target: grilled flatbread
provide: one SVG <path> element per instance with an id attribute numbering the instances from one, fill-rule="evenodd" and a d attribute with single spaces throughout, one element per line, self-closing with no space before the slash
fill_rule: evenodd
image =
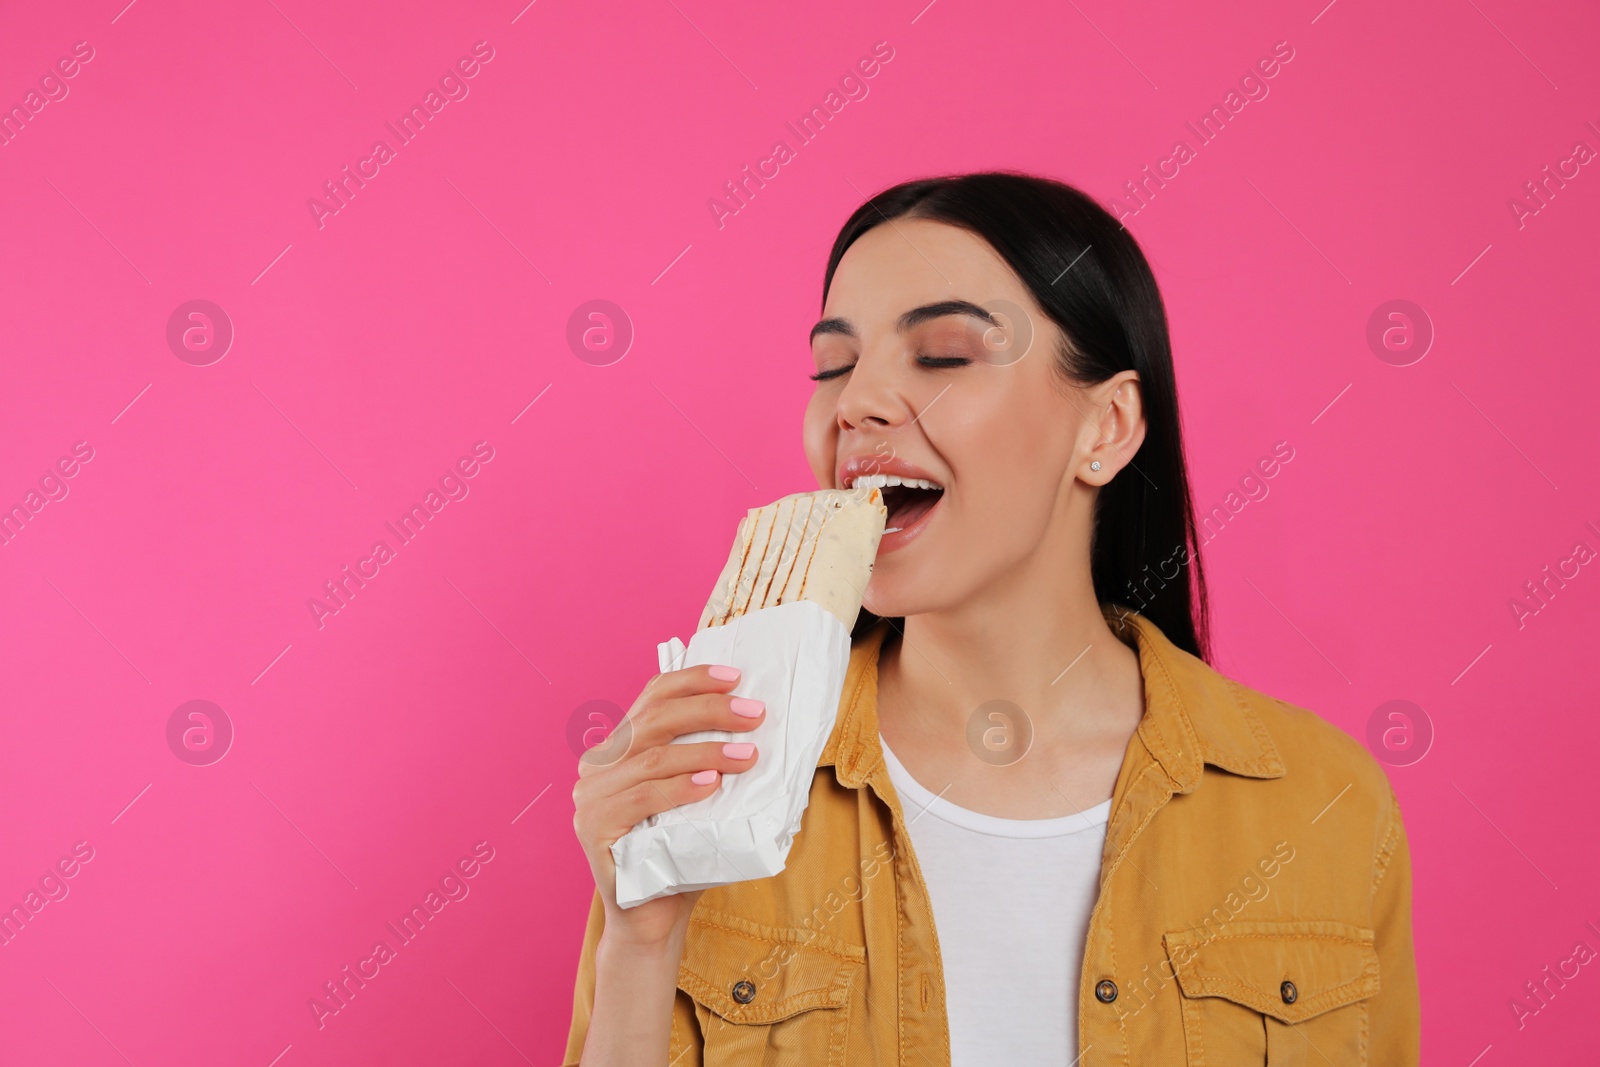
<path id="1" fill-rule="evenodd" d="M 879 488 L 868 488 L 851 490 L 829 489 L 786 496 L 768 505 L 750 510 L 740 523 L 735 543 L 696 629 L 702 630 L 721 625 L 748 612 L 801 600 L 813 601 L 839 619 L 847 632 L 854 627 L 888 514 Z"/>

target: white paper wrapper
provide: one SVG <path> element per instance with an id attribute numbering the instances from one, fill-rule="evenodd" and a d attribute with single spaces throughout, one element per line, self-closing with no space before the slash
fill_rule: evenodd
<path id="1" fill-rule="evenodd" d="M 743 674 L 731 693 L 765 702 L 767 716 L 752 732 L 704 731 L 679 736 L 673 743 L 712 741 L 754 741 L 759 752 L 753 769 L 723 776 L 717 791 L 708 798 L 644 819 L 610 847 L 616 866 L 618 906 L 629 908 L 667 894 L 709 888 L 781 873 L 806 807 L 817 762 L 835 723 L 850 655 L 850 636 L 840 620 L 814 602 L 803 600 L 751 612 L 722 625 L 695 632 L 687 647 L 676 637 L 657 646 L 661 671 L 718 663 L 738 667 Z"/>

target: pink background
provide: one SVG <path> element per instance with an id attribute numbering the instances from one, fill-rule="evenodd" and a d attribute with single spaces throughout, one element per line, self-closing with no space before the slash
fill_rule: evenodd
<path id="1" fill-rule="evenodd" d="M 1125 4 L 715 4 L 708 2 L 385 4 L 102 2 L 0 8 L 0 105 L 18 103 L 81 40 L 94 55 L 1 151 L 0 506 L 20 504 L 77 441 L 94 453 L 0 551 L 0 676 L 5 679 L 0 904 L 19 903 L 80 840 L 94 855 L 0 952 L 0 1059 L 7 1064 L 559 1063 L 590 881 L 571 829 L 569 718 L 587 700 L 627 703 L 654 667 L 654 642 L 689 631 L 743 509 L 812 486 L 798 443 L 821 272 L 835 230 L 865 195 L 908 176 L 1005 166 L 1058 176 L 1109 202 L 1281 40 L 1295 57 L 1130 220 L 1169 300 L 1197 505 L 1220 505 L 1279 440 L 1295 455 L 1208 544 L 1221 670 L 1364 736 L 1375 708 L 1399 698 L 1423 708 L 1435 738 L 1422 761 L 1390 767 L 1412 837 L 1426 1063 L 1568 1062 L 1600 1037 L 1600 965 L 1588 965 L 1520 1029 L 1507 1001 L 1583 942 L 1600 951 L 1594 767 L 1600 567 L 1583 564 L 1520 628 L 1510 600 L 1600 534 L 1594 405 L 1600 167 L 1589 163 L 1521 226 L 1507 202 L 1582 142 L 1600 149 L 1600 14 L 1577 2 Z M 325 1026 L 307 1005 L 481 841 L 495 858 Z M 376 541 L 480 440 L 494 459 L 320 629 L 307 602 Z M 494 56 L 337 214 L 318 222 L 306 204 L 482 40 Z M 1367 346 L 1368 316 L 1393 298 L 1420 305 L 1437 334 L 1421 361 L 1394 367 Z M 193 298 L 221 306 L 237 334 L 221 361 L 191 366 L 167 346 L 168 317 Z M 621 361 L 597 367 L 568 347 L 568 317 L 593 298 L 620 305 L 636 333 Z M 236 734 L 223 760 L 190 766 L 167 743 L 168 719 L 190 699 L 222 707 Z M 786 129 L 882 40 L 894 58 L 804 147 Z M 706 202 L 782 137 L 797 155 L 719 229 Z"/>

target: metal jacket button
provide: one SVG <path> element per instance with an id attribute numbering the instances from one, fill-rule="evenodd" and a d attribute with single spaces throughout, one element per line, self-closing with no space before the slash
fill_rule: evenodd
<path id="1" fill-rule="evenodd" d="M 1108 979 L 1099 981 L 1095 988 L 1095 995 L 1100 1002 L 1109 1004 L 1117 998 L 1118 992 L 1116 984 Z"/>
<path id="2" fill-rule="evenodd" d="M 1292 981 L 1284 980 L 1281 985 L 1280 990 L 1281 998 L 1285 1004 L 1294 1004 L 1298 996 L 1296 987 Z"/>
<path id="3" fill-rule="evenodd" d="M 748 980 L 741 980 L 732 986 L 732 996 L 739 1004 L 748 1004 L 756 997 L 756 986 Z"/>

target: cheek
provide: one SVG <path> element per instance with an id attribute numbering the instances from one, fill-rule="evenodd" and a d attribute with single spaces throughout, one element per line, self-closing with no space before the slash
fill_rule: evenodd
<path id="1" fill-rule="evenodd" d="M 973 390 L 970 395 L 959 398 L 942 413 L 936 408 L 928 415 L 944 414 L 936 429 L 929 427 L 930 438 L 937 432 L 935 444 L 945 454 L 963 488 L 972 495 L 994 500 L 1006 499 L 1025 489 L 1036 495 L 1045 467 L 1052 466 L 1051 441 L 1061 427 L 1037 396 L 1031 396 L 1026 389 Z"/>
<path id="2" fill-rule="evenodd" d="M 832 486 L 836 461 L 837 438 L 833 416 L 834 406 L 832 401 L 824 397 L 822 391 L 815 391 L 807 404 L 802 425 L 803 446 L 808 463 L 819 486 L 825 488 Z"/>
<path id="3" fill-rule="evenodd" d="M 998 542 L 1027 543 L 1041 537 L 1054 509 L 1070 453 L 1074 421 L 1070 410 L 1053 401 L 1046 385 L 1017 381 L 1015 387 L 974 396 L 970 402 L 951 406 L 936 443 L 956 471 L 963 511 L 984 528 L 985 536 Z"/>

